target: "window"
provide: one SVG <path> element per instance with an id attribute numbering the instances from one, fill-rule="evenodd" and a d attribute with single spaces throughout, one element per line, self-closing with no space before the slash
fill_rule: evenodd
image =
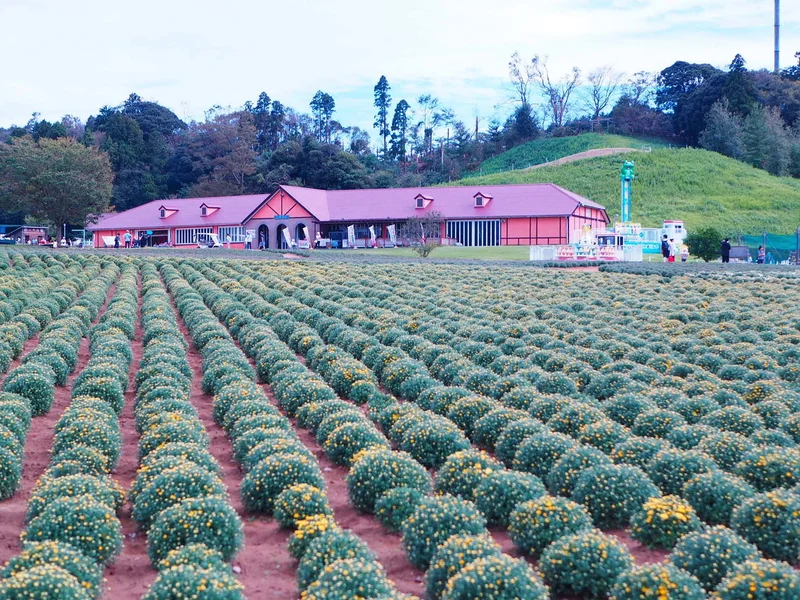
<path id="1" fill-rule="evenodd" d="M 241 226 L 233 226 L 229 227 L 218 227 L 218 233 L 219 239 L 222 244 L 228 241 L 228 236 L 230 236 L 230 241 L 233 243 L 241 243 L 245 241 L 245 227 Z"/>
<path id="2" fill-rule="evenodd" d="M 476 207 L 480 207 L 483 206 L 483 197 L 481 196 L 476 196 L 475 199 L 475 205 Z"/>
<path id="3" fill-rule="evenodd" d="M 166 214 L 166 210 L 163 208 L 161 208 L 160 211 L 160 218 L 165 218 Z"/>
<path id="4" fill-rule="evenodd" d="M 201 215 L 203 216 L 207 216 L 207 208 L 205 205 L 201 207 Z"/>
<path id="5" fill-rule="evenodd" d="M 417 198 L 416 203 L 416 207 L 419 208 L 424 208 L 424 199 L 420 197 L 421 198 Z"/>
<path id="6" fill-rule="evenodd" d="M 446 236 L 456 240 L 464 246 L 497 246 L 501 245 L 501 229 L 500 220 L 473 220 L 469 221 L 446 221 Z"/>
<path id="7" fill-rule="evenodd" d="M 198 238 L 198 234 L 209 234 L 213 233 L 213 227 L 204 227 L 198 228 L 175 229 L 175 245 L 190 245 L 197 244 Z M 220 241 L 224 241 L 222 237 Z"/>

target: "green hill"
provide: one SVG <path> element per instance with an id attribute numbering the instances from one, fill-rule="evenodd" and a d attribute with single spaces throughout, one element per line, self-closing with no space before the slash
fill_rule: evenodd
<path id="1" fill-rule="evenodd" d="M 620 197 L 619 171 L 623 160 L 634 160 L 636 165 L 636 179 L 633 185 L 632 219 L 646 226 L 660 226 L 663 219 L 683 219 L 690 230 L 703 226 L 714 226 L 727 234 L 759 234 L 763 231 L 785 235 L 793 234 L 800 225 L 800 180 L 775 176 L 719 154 L 699 149 L 657 149 L 649 153 L 634 153 L 592 158 L 577 162 L 525 171 L 511 171 L 458 181 L 463 185 L 551 182 L 605 205 L 611 217 L 619 213 Z"/>
<path id="2" fill-rule="evenodd" d="M 663 142 L 623 136 L 593 133 L 588 133 L 575 136 L 535 140 L 515 147 L 482 163 L 479 173 L 484 175 L 508 170 L 521 169 L 555 160 L 589 150 L 604 148 L 641 148 L 642 146 L 663 147 Z"/>

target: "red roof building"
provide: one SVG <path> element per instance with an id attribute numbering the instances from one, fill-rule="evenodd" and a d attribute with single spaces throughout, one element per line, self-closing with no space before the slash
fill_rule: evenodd
<path id="1" fill-rule="evenodd" d="M 469 246 L 515 245 L 554 245 L 569 243 L 584 226 L 603 227 L 609 222 L 605 207 L 553 184 L 510 185 L 342 190 L 329 191 L 293 186 L 280 186 L 273 194 L 223 197 L 157 200 L 121 213 L 105 215 L 88 228 L 96 233 L 96 246 L 113 245 L 114 236 L 130 232 L 136 241 L 145 235 L 150 245 L 195 246 L 201 233 L 216 233 L 222 242 L 230 242 L 233 247 L 243 247 L 248 231 L 254 247 L 285 248 L 296 241 L 301 247 L 313 239 L 331 240 L 334 246 L 347 239 L 347 226 L 355 225 L 357 245 L 369 245 L 373 230 L 379 246 L 389 240 L 388 225 L 400 226 L 411 218 L 435 212 L 441 214 L 443 221 L 441 235 L 444 243 L 457 243 Z"/>

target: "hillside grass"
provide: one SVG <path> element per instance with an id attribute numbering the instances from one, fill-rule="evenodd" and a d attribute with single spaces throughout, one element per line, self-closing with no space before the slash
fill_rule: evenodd
<path id="1" fill-rule="evenodd" d="M 518 169 L 523 169 L 589 150 L 604 148 L 639 148 L 643 147 L 660 148 L 665 146 L 664 142 L 657 140 L 630 137 L 624 136 L 593 133 L 588 133 L 575 136 L 534 140 L 513 148 L 482 163 L 479 173 L 470 176 L 477 176 Z"/>
<path id="2" fill-rule="evenodd" d="M 554 183 L 604 205 L 612 219 L 620 212 L 620 193 L 619 170 L 623 160 L 634 160 L 636 165 L 636 179 L 633 185 L 632 220 L 650 227 L 660 227 L 664 219 L 683 219 L 690 231 L 703 226 L 714 226 L 724 234 L 760 234 L 763 230 L 773 234 L 792 235 L 800 224 L 800 179 L 772 176 L 766 172 L 713 152 L 697 149 L 669 149 L 663 148 L 647 153 L 634 153 L 592 158 L 577 162 L 526 171 L 509 171 L 476 178 L 464 179 L 455 183 L 464 185 L 530 183 Z"/>

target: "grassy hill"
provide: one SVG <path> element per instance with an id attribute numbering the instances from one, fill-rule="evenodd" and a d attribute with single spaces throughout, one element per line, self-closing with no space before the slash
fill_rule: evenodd
<path id="1" fill-rule="evenodd" d="M 598 157 L 572 163 L 526 171 L 511 171 L 458 181 L 465 185 L 552 182 L 606 206 L 611 217 L 619 213 L 620 193 L 619 172 L 621 163 L 627 159 L 636 162 L 636 179 L 633 185 L 633 220 L 647 226 L 660 226 L 663 219 L 683 219 L 690 230 L 710 225 L 727 234 L 759 234 L 763 231 L 785 235 L 793 234 L 800 223 L 800 180 L 777 177 L 716 153 L 697 149 L 669 149 L 661 148 L 648 153 L 633 153 L 607 157 Z"/>
<path id="2" fill-rule="evenodd" d="M 649 146 L 655 148 L 664 146 L 664 142 L 622 136 L 593 133 L 588 133 L 576 136 L 536 140 L 523 144 L 490 159 L 484 162 L 481 166 L 480 174 L 488 174 L 516 169 L 521 169 L 551 161 L 589 150 L 604 148 L 639 148 L 643 146 Z"/>

